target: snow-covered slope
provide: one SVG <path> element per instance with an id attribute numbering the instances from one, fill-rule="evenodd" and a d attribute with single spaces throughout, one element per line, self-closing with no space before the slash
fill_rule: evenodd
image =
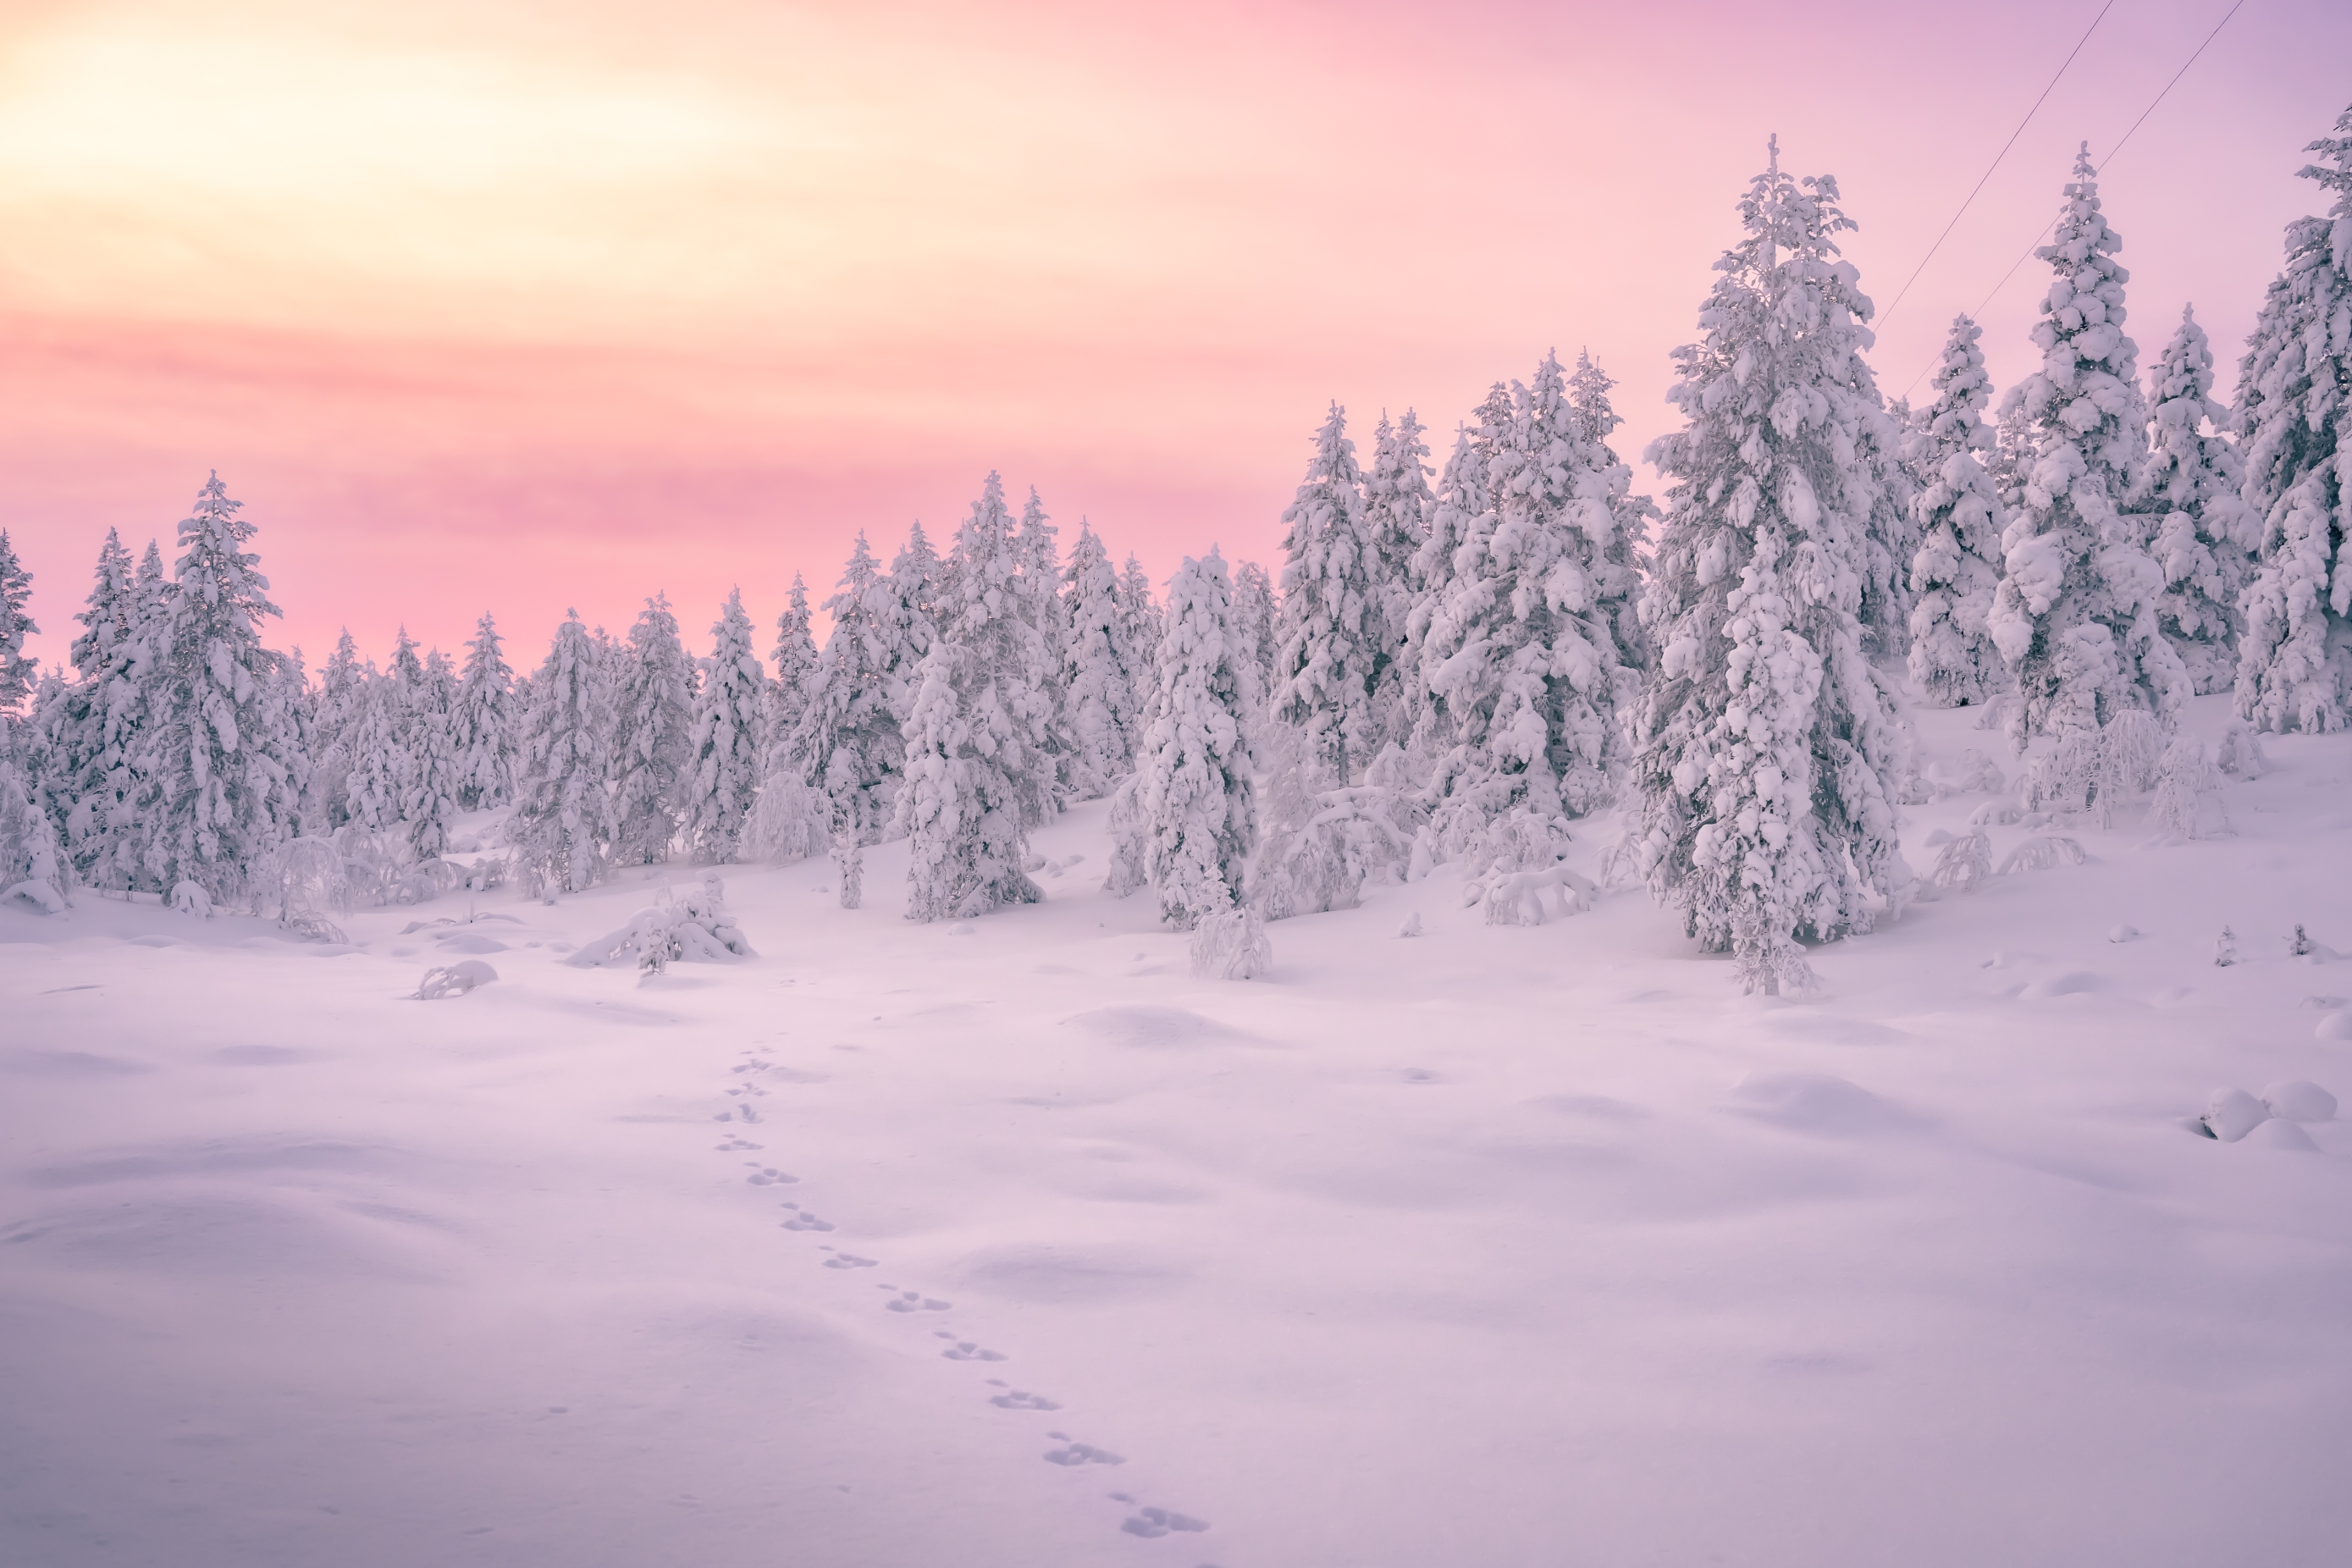
<path id="1" fill-rule="evenodd" d="M 1047 901 L 951 926 L 902 921 L 903 844 L 869 853 L 865 910 L 837 909 L 824 862 L 729 872 L 726 898 L 758 957 L 639 974 L 562 962 L 652 901 L 659 872 L 544 907 L 500 896 L 352 916 L 344 949 L 84 896 L 67 917 L 0 914 L 0 1562 L 40 1565 L 948 1565 L 1906 1564 L 2324 1563 L 2351 1549 L 2352 1126 L 2271 1121 L 2234 1142 L 2190 1131 L 2211 1090 L 2307 1079 L 2352 1100 L 2352 737 L 2272 739 L 2268 776 L 2225 792 L 2234 837 L 2151 847 L 2137 826 L 2075 830 L 2090 862 L 2006 876 L 1811 957 L 1828 991 L 1811 1003 L 1750 1003 L 1637 891 L 1539 928 L 1487 927 L 1449 875 L 1371 889 L 1361 909 L 1277 923 L 1268 979 L 1199 984 L 1147 898 L 1104 897 L 1104 805 L 1081 806 L 1038 835 Z M 1974 793 L 1907 810 L 1913 863 L 1988 800 Z M 436 1003 L 407 1000 L 427 965 L 487 961 L 498 981 Z M 1920 720 L 1932 757 L 1994 747 L 1965 712 Z M 2245 962 L 2211 963 L 2225 921 Z M 2032 832 L 1995 827 L 1996 862 Z"/>

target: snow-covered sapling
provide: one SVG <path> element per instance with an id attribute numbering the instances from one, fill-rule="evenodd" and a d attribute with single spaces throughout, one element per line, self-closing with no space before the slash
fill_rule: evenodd
<path id="1" fill-rule="evenodd" d="M 2215 947 L 2214 964 L 2224 967 L 2234 965 L 2240 961 L 2236 939 L 2232 929 L 2225 924 L 2218 936 Z"/>

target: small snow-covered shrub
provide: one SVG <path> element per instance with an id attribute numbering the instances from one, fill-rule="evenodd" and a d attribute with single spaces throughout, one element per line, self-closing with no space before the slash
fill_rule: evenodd
<path id="1" fill-rule="evenodd" d="M 1486 922 L 1490 925 L 1534 926 L 1589 910 L 1598 890 L 1591 881 L 1559 864 L 1543 869 L 1521 871 L 1494 870 L 1481 882 L 1469 885 L 1465 902 L 1484 901 Z"/>
<path id="2" fill-rule="evenodd" d="M 257 900 L 277 901 L 281 927 L 292 934 L 309 941 L 343 942 L 347 937 L 329 916 L 349 910 L 351 890 L 342 858 L 331 839 L 318 837 L 304 837 L 283 841 L 274 848 L 256 877 Z"/>
<path id="3" fill-rule="evenodd" d="M 1979 829 L 1953 838 L 1943 846 L 1929 879 L 1937 889 L 1965 892 L 1974 891 L 1993 875 L 1990 837 Z"/>
<path id="4" fill-rule="evenodd" d="M 2161 836 L 2191 840 L 2200 836 L 2200 802 L 2219 790 L 2222 777 L 2212 763 L 2203 742 L 2184 733 L 2175 738 L 2163 753 L 2147 825 Z"/>
<path id="5" fill-rule="evenodd" d="M 201 919 L 209 919 L 215 914 L 215 905 L 206 889 L 200 883 L 188 879 L 183 879 L 174 885 L 169 895 L 169 905 L 173 910 Z"/>
<path id="6" fill-rule="evenodd" d="M 2001 862 L 1999 870 L 2001 875 L 2052 868 L 2063 864 L 2082 865 L 2088 859 L 2087 854 L 2077 840 L 2061 836 L 2038 836 L 2023 842 Z"/>
<path id="7" fill-rule="evenodd" d="M 2087 810 L 2097 789 L 2100 771 L 2100 745 L 2095 733 L 2070 734 L 2031 757 L 2021 787 L 2021 799 L 2026 811 L 2078 813 Z"/>
<path id="8" fill-rule="evenodd" d="M 59 851 L 55 827 L 47 815 L 33 805 L 16 768 L 0 756 L 0 904 L 22 900 L 51 914 L 63 913 L 68 906 L 68 862 Z M 5 721 L 0 721 L 0 731 L 5 731 Z M 5 744 L 5 733 L 0 733 L 0 744 Z"/>
<path id="9" fill-rule="evenodd" d="M 2232 721 L 2225 731 L 2221 742 L 2216 763 L 2221 772 L 2230 776 L 2248 780 L 2259 778 L 2265 770 L 2265 759 L 2255 732 L 2242 721 Z"/>
<path id="10" fill-rule="evenodd" d="M 824 794 L 786 772 L 772 774 L 761 789 L 744 828 L 739 858 L 745 862 L 786 864 L 809 858 L 825 849 L 831 838 L 831 803 Z"/>
<path id="11" fill-rule="evenodd" d="M 2216 966 L 2227 967 L 2236 964 L 2239 961 L 2237 943 L 2233 930 L 2225 925 L 2217 938 L 2214 961 Z"/>
<path id="12" fill-rule="evenodd" d="M 839 908 L 845 910 L 856 910 L 862 907 L 862 844 L 855 828 L 845 827 L 833 835 L 830 843 L 830 856 L 835 868 Z"/>
<path id="13" fill-rule="evenodd" d="M 1111 793 L 1108 824 L 1112 842 L 1110 866 L 1103 886 L 1106 891 L 1116 897 L 1128 897 L 1147 884 L 1146 857 L 1149 839 L 1149 824 L 1140 801 L 1140 782 L 1137 775 L 1130 775 Z"/>
<path id="14" fill-rule="evenodd" d="M 723 902 L 723 885 L 715 875 L 683 893 L 665 886 L 658 904 L 638 912 L 625 926 L 580 948 L 564 962 L 578 968 L 627 963 L 657 971 L 670 961 L 726 962 L 752 955 L 752 950 Z"/>
<path id="15" fill-rule="evenodd" d="M 1267 833 L 1250 877 L 1248 901 L 1267 921 L 1355 907 L 1364 882 L 1376 874 L 1403 868 L 1411 858 L 1415 835 L 1400 818 L 1409 819 L 1410 803 L 1394 792 L 1368 785 L 1328 791 L 1317 798 L 1318 809 L 1297 828 Z"/>
<path id="16" fill-rule="evenodd" d="M 491 965 L 478 959 L 466 959 L 446 966 L 436 966 L 426 970 L 415 994 L 415 999 L 433 1000 L 467 994 L 478 985 L 496 981 L 499 977 Z"/>
<path id="17" fill-rule="evenodd" d="M 1243 981 L 1265 974 L 1271 967 L 1271 945 L 1261 917 L 1244 904 L 1203 915 L 1195 926 L 1190 946 L 1192 973 L 1200 979 Z"/>

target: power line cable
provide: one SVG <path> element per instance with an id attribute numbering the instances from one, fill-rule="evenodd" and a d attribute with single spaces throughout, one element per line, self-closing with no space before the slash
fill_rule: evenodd
<path id="1" fill-rule="evenodd" d="M 1917 279 L 2033 118 L 2115 2 L 2108 0 L 2102 7 L 1974 186 L 1889 306 L 1878 317 L 1876 324 L 1880 329 L 1899 307 Z"/>
<path id="2" fill-rule="evenodd" d="M 2234 0 L 2234 3 L 2117 142 L 2095 171 L 2103 174 L 2136 132 L 2242 5 L 2245 0 Z M 2022 264 L 2039 248 L 2057 220 L 2053 216 L 1970 314 L 1972 319 L 1979 317 Z M 1910 381 L 1901 395 L 1906 397 L 1934 367 L 1933 360 Z"/>

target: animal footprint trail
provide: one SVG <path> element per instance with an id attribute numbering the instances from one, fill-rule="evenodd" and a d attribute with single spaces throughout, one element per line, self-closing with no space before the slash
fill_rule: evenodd
<path id="1" fill-rule="evenodd" d="M 1145 1538 L 1162 1537 L 1173 1531 L 1204 1531 L 1210 1528 L 1206 1521 L 1180 1512 L 1154 1506 L 1140 1508 L 1139 1513 L 1123 1521 L 1120 1527 L 1123 1532 Z M 1118 1500 L 1132 1502 L 1132 1499 L 1119 1498 Z"/>
<path id="2" fill-rule="evenodd" d="M 836 1227 L 810 1211 L 800 1209 L 794 1205 L 787 1204 L 785 1207 L 794 1211 L 791 1216 L 782 1223 L 782 1227 L 788 1230 L 828 1232 Z"/>
<path id="3" fill-rule="evenodd" d="M 923 1296 L 918 1291 L 902 1290 L 892 1300 L 886 1303 L 886 1310 L 899 1313 L 908 1313 L 926 1310 L 935 1311 L 950 1310 L 952 1302 Z M 884 1289 L 896 1290 L 897 1287 L 884 1286 Z"/>
<path id="4" fill-rule="evenodd" d="M 989 1379 L 988 1384 L 1006 1391 L 988 1398 L 988 1404 L 1002 1409 L 1048 1412 L 1063 1408 L 1056 1401 L 1030 1392 L 1012 1388 L 1002 1380 Z M 1049 1433 L 1050 1437 L 1061 1436 Z"/>
<path id="5" fill-rule="evenodd" d="M 1047 1462 L 1066 1467 L 1075 1467 L 1092 1464 L 1117 1466 L 1127 1462 L 1123 1457 L 1087 1443 L 1076 1441 L 1059 1432 L 1048 1432 L 1046 1436 L 1065 1443 L 1065 1447 L 1046 1452 L 1043 1457 Z"/>
<path id="6" fill-rule="evenodd" d="M 982 1346 L 973 1342 L 956 1340 L 952 1332 L 946 1331 L 938 1331 L 938 1337 L 955 1341 L 951 1347 L 941 1353 L 945 1359 L 961 1361 L 1002 1362 L 1009 1359 L 1005 1354 Z"/>
<path id="7" fill-rule="evenodd" d="M 834 1269 L 846 1269 L 877 1267 L 880 1261 L 828 1247 L 824 1249 L 834 1254 L 824 1261 L 824 1267 Z M 823 1227 L 830 1230 L 830 1225 Z"/>
<path id="8" fill-rule="evenodd" d="M 727 1142 L 714 1147 L 717 1152 L 758 1152 L 763 1150 L 763 1145 L 746 1141 L 736 1135 Z"/>
<path id="9" fill-rule="evenodd" d="M 747 1179 L 748 1184 L 755 1185 L 783 1184 L 795 1184 L 800 1180 L 796 1176 L 783 1173 L 773 1167 L 758 1167 Z M 755 1163 L 747 1161 L 747 1164 Z"/>

